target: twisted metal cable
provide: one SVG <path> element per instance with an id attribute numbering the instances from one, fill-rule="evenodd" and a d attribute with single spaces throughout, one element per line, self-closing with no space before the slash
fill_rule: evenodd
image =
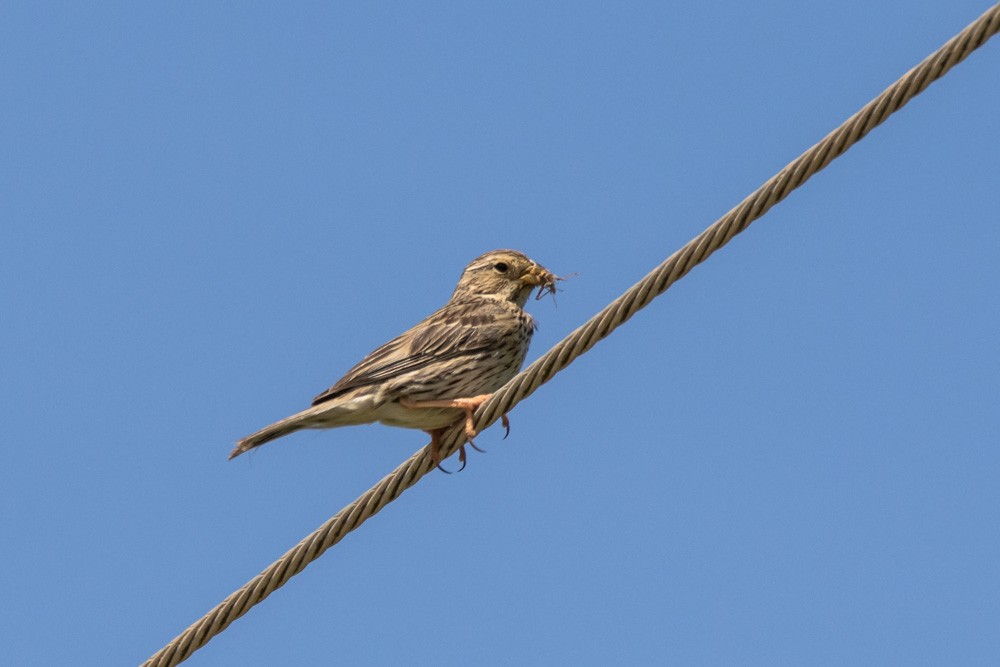
<path id="1" fill-rule="evenodd" d="M 746 199 L 653 270 L 649 274 L 511 380 L 476 411 L 477 432 L 491 424 L 639 311 L 695 267 L 877 126 L 1000 31 L 1000 7 L 999 3 L 910 71 L 835 130 L 780 171 Z M 145 662 L 144 667 L 167 667 L 179 664 L 258 603 L 410 487 L 435 467 L 427 447 L 419 451 L 226 599 Z M 451 456 L 464 441 L 464 427 L 458 424 L 442 438 L 441 449 L 443 457 Z"/>

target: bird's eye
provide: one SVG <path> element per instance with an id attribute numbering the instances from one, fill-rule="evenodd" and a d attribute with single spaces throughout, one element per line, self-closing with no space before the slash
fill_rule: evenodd
<path id="1" fill-rule="evenodd" d="M 496 262 L 493 267 L 496 271 L 501 273 L 505 273 L 509 268 L 508 264 L 503 262 Z"/>

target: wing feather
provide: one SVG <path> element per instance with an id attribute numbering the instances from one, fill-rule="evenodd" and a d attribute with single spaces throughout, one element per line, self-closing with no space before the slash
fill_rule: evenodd
<path id="1" fill-rule="evenodd" d="M 492 326 L 498 319 L 497 313 L 485 314 L 477 312 L 474 305 L 463 301 L 448 302 L 448 304 L 411 329 L 373 351 L 330 388 L 314 398 L 312 405 L 317 405 L 335 398 L 351 390 L 384 382 L 408 373 L 421 370 L 442 361 L 495 348 L 499 339 L 503 336 L 503 327 Z"/>

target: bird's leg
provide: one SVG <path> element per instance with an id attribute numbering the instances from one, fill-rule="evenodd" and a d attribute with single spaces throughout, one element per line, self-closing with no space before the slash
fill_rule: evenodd
<path id="1" fill-rule="evenodd" d="M 493 395 L 491 394 L 484 394 L 470 398 L 446 399 L 416 401 L 405 398 L 400 399 L 400 404 L 407 408 L 415 409 L 424 408 L 453 408 L 462 409 L 466 414 L 465 434 L 470 443 L 477 433 L 474 428 L 474 411 Z"/>
<path id="2" fill-rule="evenodd" d="M 472 439 L 477 435 L 474 426 L 474 411 L 490 398 L 493 394 L 484 394 L 470 398 L 444 399 L 416 401 L 402 397 L 399 401 L 402 406 L 413 409 L 426 408 L 453 408 L 462 409 L 466 414 L 465 427 L 466 443 L 481 453 L 485 451 L 477 446 Z M 501 417 L 505 430 L 505 439 L 509 431 L 509 420 L 506 414 Z M 460 461 L 464 470 L 466 460 L 464 445 L 460 448 Z M 432 453 L 436 452 L 436 442 L 435 437 L 439 440 L 441 433 L 439 432 L 436 437 L 432 431 Z M 440 467 L 440 460 L 436 459 L 439 467 Z"/>
<path id="3" fill-rule="evenodd" d="M 442 461 L 440 449 L 440 440 L 446 428 L 424 431 L 432 437 L 429 444 L 432 460 L 436 467 L 446 474 L 451 474 L 451 471 L 449 471 L 442 466 Z M 462 464 L 459 471 L 463 470 L 465 466 L 466 460 L 464 445 L 460 448 L 460 455 L 459 459 Z"/>
<path id="4" fill-rule="evenodd" d="M 424 432 L 431 436 L 431 441 L 429 444 L 432 461 L 439 467 L 441 462 L 440 447 L 440 439 L 445 429 L 435 429 L 426 431 Z"/>

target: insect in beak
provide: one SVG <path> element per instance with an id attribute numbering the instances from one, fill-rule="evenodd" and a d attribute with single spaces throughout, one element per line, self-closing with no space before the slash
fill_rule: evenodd
<path id="1" fill-rule="evenodd" d="M 535 286 L 539 286 L 539 289 L 534 299 L 538 300 L 548 294 L 553 294 L 557 291 L 556 286 L 556 281 L 563 280 L 542 267 L 535 265 L 523 275 L 521 279 L 524 283 Z"/>

